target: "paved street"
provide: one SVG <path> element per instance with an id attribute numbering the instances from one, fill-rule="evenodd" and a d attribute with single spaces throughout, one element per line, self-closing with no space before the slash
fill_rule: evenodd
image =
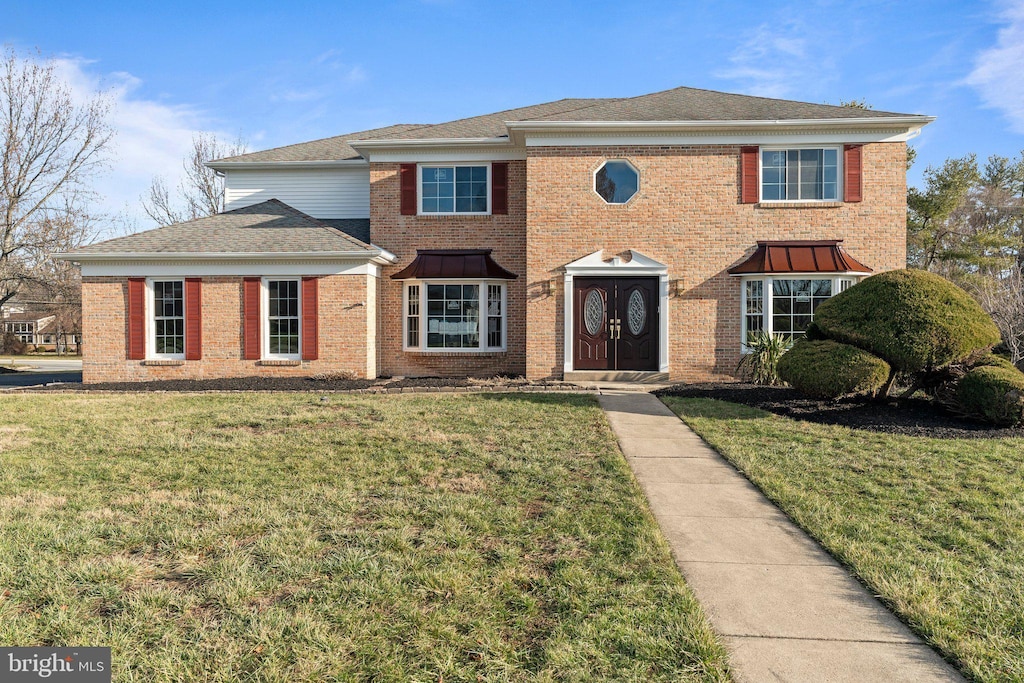
<path id="1" fill-rule="evenodd" d="M 20 387 L 31 386 L 56 382 L 82 382 L 82 362 L 80 358 L 17 358 L 13 359 L 0 355 L 0 365 L 28 368 L 20 372 L 0 374 L 0 389 L 8 387 Z"/>

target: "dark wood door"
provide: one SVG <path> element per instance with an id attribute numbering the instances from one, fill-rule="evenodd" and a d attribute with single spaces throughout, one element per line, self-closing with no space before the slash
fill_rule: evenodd
<path id="1" fill-rule="evenodd" d="M 659 306 L 657 278 L 576 278 L 574 289 L 574 368 L 580 370 L 658 370 Z"/>
<path id="2" fill-rule="evenodd" d="M 609 279 L 576 279 L 575 284 L 574 317 L 574 368 L 580 370 L 603 370 L 612 368 L 609 345 L 610 338 L 609 313 L 610 296 L 614 295 L 613 281 Z"/>

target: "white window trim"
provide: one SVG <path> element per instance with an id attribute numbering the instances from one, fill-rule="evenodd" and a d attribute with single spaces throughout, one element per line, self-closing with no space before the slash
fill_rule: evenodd
<path id="1" fill-rule="evenodd" d="M 404 352 L 432 354 L 505 353 L 507 346 L 509 317 L 507 304 L 508 288 L 506 280 L 481 279 L 467 279 L 435 279 L 423 280 L 415 279 L 403 280 L 402 313 L 401 319 L 402 327 L 402 347 Z M 480 299 L 479 339 L 481 345 L 476 348 L 427 348 L 427 312 L 426 299 L 427 285 L 449 285 L 447 284 L 470 285 L 478 285 L 478 292 Z M 502 293 L 502 344 L 498 347 L 487 347 L 487 290 L 489 285 L 500 285 Z M 419 286 L 419 347 L 408 346 L 408 315 L 409 285 Z"/>
<path id="2" fill-rule="evenodd" d="M 261 338 L 261 360 L 302 360 L 303 328 L 302 319 L 302 283 L 301 278 L 285 277 L 262 277 L 261 281 L 260 330 Z M 269 311 L 269 285 L 270 281 L 279 282 L 297 282 L 298 309 L 297 313 L 299 322 L 298 327 L 299 336 L 298 343 L 298 354 L 273 354 L 269 353 L 270 343 L 269 324 L 270 320 Z"/>
<path id="3" fill-rule="evenodd" d="M 417 164 L 417 215 L 422 216 L 482 216 L 491 215 L 492 209 L 492 164 L 488 162 L 459 162 L 439 163 L 423 163 Z M 456 211 L 446 212 L 424 212 L 423 207 L 423 168 L 430 168 L 482 167 L 486 167 L 487 171 L 486 185 L 487 201 L 487 209 L 483 212 L 460 212 Z"/>
<path id="4" fill-rule="evenodd" d="M 640 170 L 630 161 L 625 158 L 607 158 L 592 172 L 591 190 L 606 206 L 626 206 L 636 199 L 640 195 L 642 179 Z M 597 190 L 597 182 L 596 175 L 610 162 L 619 162 L 626 163 L 636 173 L 637 179 L 637 188 L 633 195 L 625 202 L 617 203 L 607 201 Z"/>
<path id="5" fill-rule="evenodd" d="M 767 145 L 758 147 L 758 193 L 759 203 L 770 204 L 828 204 L 844 202 L 844 145 L 824 144 L 795 144 L 791 145 Z M 793 199 L 769 200 L 763 198 L 763 152 L 795 150 L 803 149 L 833 149 L 837 151 L 837 166 L 836 199 Z"/>
<path id="6" fill-rule="evenodd" d="M 853 273 L 786 273 L 784 274 L 764 274 L 745 276 L 741 278 L 740 326 L 741 352 L 745 354 L 750 353 L 747 343 L 746 311 L 747 307 L 747 282 L 757 280 L 762 281 L 763 317 L 762 331 L 774 334 L 772 327 L 772 281 L 779 280 L 814 279 L 819 280 L 828 279 L 832 281 L 832 298 L 839 293 L 840 282 L 844 280 L 851 280 L 853 285 L 864 278 L 865 274 Z"/>
<path id="7" fill-rule="evenodd" d="M 183 278 L 177 277 L 154 277 L 145 279 L 146 294 L 146 314 L 145 318 L 146 336 L 146 359 L 153 360 L 185 360 L 184 345 L 182 354 L 160 354 L 156 353 L 155 287 L 154 282 L 180 282 L 182 286 L 183 341 L 187 342 L 187 323 L 185 293 L 185 282 Z"/>

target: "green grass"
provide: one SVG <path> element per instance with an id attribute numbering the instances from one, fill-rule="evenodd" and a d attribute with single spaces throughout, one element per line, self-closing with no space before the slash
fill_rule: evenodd
<path id="1" fill-rule="evenodd" d="M 976 681 L 1024 681 L 1024 438 L 944 440 L 889 435 L 800 422 L 743 406 L 715 401 L 666 397 L 666 401 L 691 427 L 744 473 L 799 524 L 849 567 L 914 629 Z"/>
<path id="2" fill-rule="evenodd" d="M 139 395 L 0 396 L 0 645 L 110 645 L 116 681 L 455 681 L 728 680 L 725 654 L 679 574 L 598 406 L 589 396 L 505 395 L 333 396 L 325 401 L 311 394 Z"/>

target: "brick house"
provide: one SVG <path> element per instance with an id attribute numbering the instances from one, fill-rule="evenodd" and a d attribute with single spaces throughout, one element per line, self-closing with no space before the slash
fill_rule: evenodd
<path id="1" fill-rule="evenodd" d="M 84 360 L 85 382 L 349 372 L 361 377 L 516 374 L 531 378 L 620 376 L 704 380 L 732 376 L 750 331 L 802 334 L 817 304 L 872 272 L 905 267 L 906 142 L 933 118 L 680 88 L 638 97 L 564 100 L 434 125 L 397 125 L 217 160 L 208 165 L 226 176 L 225 213 L 107 241 L 60 256 L 82 264 L 84 333 L 90 341 Z"/>

